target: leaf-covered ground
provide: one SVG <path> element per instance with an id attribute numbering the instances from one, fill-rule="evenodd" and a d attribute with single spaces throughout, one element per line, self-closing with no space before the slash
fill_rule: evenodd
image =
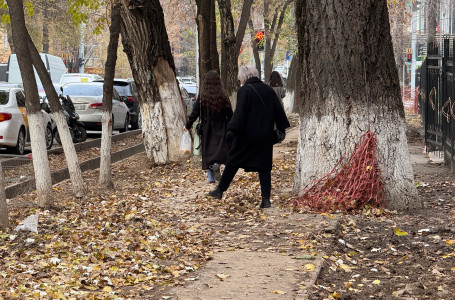
<path id="1" fill-rule="evenodd" d="M 454 299 L 453 290 L 455 286 L 455 177 L 440 163 L 413 163 L 416 184 L 420 195 L 424 202 L 424 209 L 408 213 L 391 212 L 387 215 L 374 217 L 369 210 L 361 214 L 340 216 L 340 229 L 336 235 L 332 237 L 332 244 L 327 251 L 326 263 L 319 279 L 310 294 L 310 299 Z M 411 155 L 423 157 L 424 144 L 420 134 L 422 127 L 418 116 L 408 116 L 408 139 Z"/>

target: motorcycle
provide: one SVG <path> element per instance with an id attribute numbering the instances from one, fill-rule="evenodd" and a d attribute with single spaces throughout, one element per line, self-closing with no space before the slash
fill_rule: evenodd
<path id="1" fill-rule="evenodd" d="M 83 123 L 79 121 L 79 116 L 76 112 L 74 105 L 69 95 L 65 96 L 59 95 L 61 102 L 63 110 L 69 129 L 73 142 L 77 143 L 85 141 L 87 138 L 87 133 L 85 127 Z M 62 145 L 59 134 L 56 128 L 55 137 L 58 144 Z"/>

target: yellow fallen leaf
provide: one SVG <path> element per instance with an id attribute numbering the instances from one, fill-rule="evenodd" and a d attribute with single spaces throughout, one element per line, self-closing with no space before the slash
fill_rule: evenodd
<path id="1" fill-rule="evenodd" d="M 224 280 L 228 278 L 230 275 L 224 274 L 216 274 L 216 277 L 220 279 L 220 280 Z"/>
<path id="2" fill-rule="evenodd" d="M 366 169 L 366 171 L 368 171 L 372 170 L 372 166 L 367 166 Z"/>
<path id="3" fill-rule="evenodd" d="M 112 292 L 112 288 L 110 286 L 106 286 L 103 288 L 103 292 Z"/>
<path id="4" fill-rule="evenodd" d="M 372 282 L 372 283 L 378 285 L 380 284 L 380 280 L 377 279 Z"/>
<path id="5" fill-rule="evenodd" d="M 265 215 L 261 215 L 260 218 L 262 220 L 264 220 L 268 217 Z"/>
<path id="6" fill-rule="evenodd" d="M 304 268 L 304 272 L 305 271 L 309 272 L 314 271 L 315 266 L 312 264 L 305 264 Z"/>
<path id="7" fill-rule="evenodd" d="M 341 294 L 337 293 L 338 292 L 333 292 L 331 295 L 332 298 L 335 299 L 340 299 L 341 298 Z"/>
<path id="8" fill-rule="evenodd" d="M 279 290 L 273 290 L 272 293 L 277 294 L 283 295 L 287 293 L 286 292 Z"/>
<path id="9" fill-rule="evenodd" d="M 129 220 L 133 218 L 135 215 L 136 211 L 127 211 L 125 214 L 125 220 Z"/>
<path id="10" fill-rule="evenodd" d="M 397 228 L 394 228 L 395 234 L 395 235 L 399 236 L 403 236 L 408 234 L 408 233 Z"/>
<path id="11" fill-rule="evenodd" d="M 455 241 L 453 240 L 446 240 L 446 245 L 453 245 Z"/>

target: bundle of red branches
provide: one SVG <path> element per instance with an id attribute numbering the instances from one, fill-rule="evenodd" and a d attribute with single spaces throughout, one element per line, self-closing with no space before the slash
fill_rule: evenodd
<path id="1" fill-rule="evenodd" d="M 380 170 L 377 163 L 377 139 L 375 134 L 368 130 L 360 139 L 348 160 L 346 155 L 340 159 L 331 172 L 313 184 L 306 187 L 292 199 L 295 208 L 307 209 L 322 212 L 346 211 L 348 212 L 360 209 L 367 205 L 371 205 L 377 207 L 384 207 L 383 183 Z"/>

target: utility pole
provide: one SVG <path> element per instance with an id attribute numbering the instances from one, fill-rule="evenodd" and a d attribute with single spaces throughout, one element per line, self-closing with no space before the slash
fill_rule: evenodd
<path id="1" fill-rule="evenodd" d="M 411 47 L 412 51 L 411 72 L 411 89 L 410 93 L 411 97 L 411 101 L 413 101 L 414 103 L 415 91 L 415 75 L 416 69 L 417 47 L 417 28 L 418 14 L 416 13 L 418 9 L 418 7 L 415 3 L 412 8 L 412 43 Z"/>

